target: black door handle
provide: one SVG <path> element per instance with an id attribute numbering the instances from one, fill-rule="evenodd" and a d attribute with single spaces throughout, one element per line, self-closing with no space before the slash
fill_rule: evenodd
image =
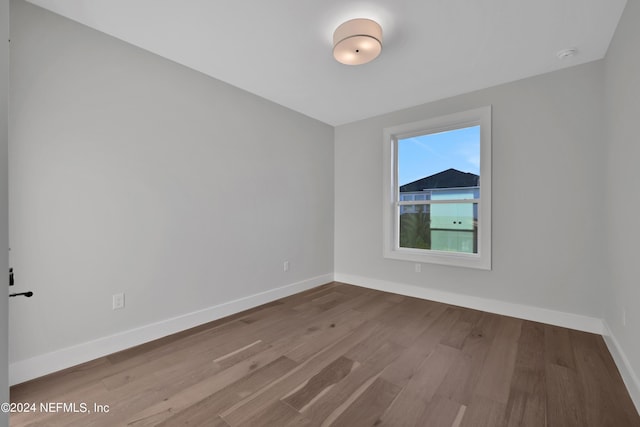
<path id="1" fill-rule="evenodd" d="M 9 294 L 9 297 L 23 296 L 27 297 L 31 297 L 33 296 L 33 292 L 31 291 L 27 291 L 29 292 L 25 292 Z"/>

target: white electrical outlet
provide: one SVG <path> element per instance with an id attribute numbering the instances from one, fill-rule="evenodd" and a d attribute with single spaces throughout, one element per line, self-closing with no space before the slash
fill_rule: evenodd
<path id="1" fill-rule="evenodd" d="M 285 272 L 289 271 L 289 261 L 284 261 L 283 266 L 283 271 Z"/>
<path id="2" fill-rule="evenodd" d="M 415 263 L 414 268 L 416 273 L 420 273 L 421 271 L 421 264 L 419 263 Z"/>
<path id="3" fill-rule="evenodd" d="M 112 297 L 112 309 L 115 310 L 119 309 L 123 309 L 125 304 L 124 293 L 117 293 L 119 294 L 114 294 Z"/>

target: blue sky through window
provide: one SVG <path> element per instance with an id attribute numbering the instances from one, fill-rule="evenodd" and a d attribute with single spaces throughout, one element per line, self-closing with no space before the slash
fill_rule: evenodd
<path id="1" fill-rule="evenodd" d="M 398 140 L 398 182 L 400 186 L 451 168 L 480 175 L 480 126 L 474 126 L 440 133 L 425 135 Z"/>

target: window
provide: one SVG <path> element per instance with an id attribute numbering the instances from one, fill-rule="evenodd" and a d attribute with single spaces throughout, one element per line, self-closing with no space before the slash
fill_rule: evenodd
<path id="1" fill-rule="evenodd" d="M 491 106 L 384 129 L 384 225 L 384 257 L 393 259 L 486 269 L 491 269 Z"/>

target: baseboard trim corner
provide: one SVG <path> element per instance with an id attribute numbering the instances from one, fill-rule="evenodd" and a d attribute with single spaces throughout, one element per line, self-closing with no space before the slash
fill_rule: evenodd
<path id="1" fill-rule="evenodd" d="M 636 409 L 640 414 L 640 380 L 629 360 L 609 326 L 605 319 L 603 320 L 604 330 L 604 340 L 616 364 L 626 386 L 630 396 L 635 405 Z"/>
<path id="2" fill-rule="evenodd" d="M 182 315 L 152 323 L 104 337 L 15 362 L 9 365 L 9 384 L 14 385 L 80 364 L 160 338 L 258 306 L 266 303 L 298 293 L 333 281 L 334 273 L 329 273 L 234 300 Z"/>
<path id="3" fill-rule="evenodd" d="M 605 330 L 601 319 L 532 306 L 479 297 L 471 296 L 416 286 L 375 279 L 349 274 L 335 273 L 335 281 L 387 292 L 399 294 L 479 310 L 502 315 L 549 324 L 602 335 Z"/>

